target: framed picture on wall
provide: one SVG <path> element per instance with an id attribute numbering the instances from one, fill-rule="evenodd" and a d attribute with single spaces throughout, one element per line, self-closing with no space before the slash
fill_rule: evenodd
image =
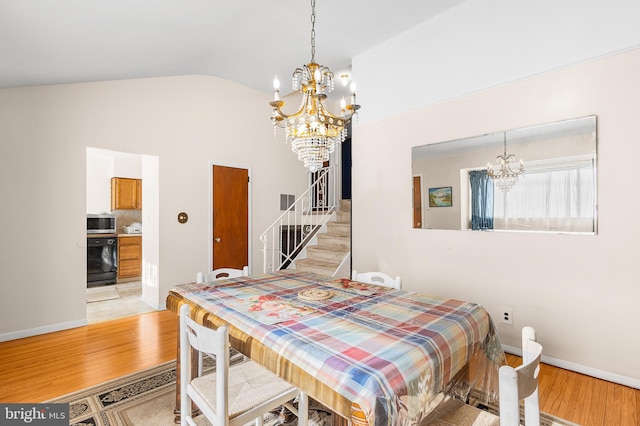
<path id="1" fill-rule="evenodd" d="M 428 188 L 429 200 L 429 207 L 452 207 L 452 187 L 439 187 L 435 188 Z"/>

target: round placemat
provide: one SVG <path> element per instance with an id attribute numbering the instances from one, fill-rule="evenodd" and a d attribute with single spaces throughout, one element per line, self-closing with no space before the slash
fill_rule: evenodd
<path id="1" fill-rule="evenodd" d="M 310 301 L 320 301 L 329 299 L 334 296 L 332 291 L 320 289 L 310 289 L 308 290 L 301 291 L 298 293 L 298 297 L 303 300 Z"/>

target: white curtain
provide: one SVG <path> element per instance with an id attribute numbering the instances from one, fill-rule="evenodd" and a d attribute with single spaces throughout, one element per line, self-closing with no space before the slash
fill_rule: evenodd
<path id="1" fill-rule="evenodd" d="M 569 232 L 595 232 L 595 181 L 594 158 L 586 160 L 565 160 L 561 162 L 533 165 L 525 165 L 526 171 L 513 188 L 506 193 L 495 191 L 494 208 L 494 229 Z"/>

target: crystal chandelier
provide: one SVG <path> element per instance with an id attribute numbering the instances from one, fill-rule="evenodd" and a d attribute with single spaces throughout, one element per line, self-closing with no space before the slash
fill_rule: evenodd
<path id="1" fill-rule="evenodd" d="M 315 62 L 315 0 L 311 0 L 312 13 L 311 18 L 311 62 L 300 68 L 296 68 L 293 74 L 293 90 L 302 93 L 302 100 L 299 110 L 292 114 L 286 114 L 280 109 L 285 105 L 279 95 L 279 88 L 280 84 L 276 76 L 274 80 L 274 100 L 269 104 L 273 109 L 271 119 L 274 126 L 274 135 L 277 127 L 285 128 L 286 140 L 291 144 L 291 149 L 312 173 L 323 167 L 323 163 L 329 160 L 329 156 L 335 149 L 336 145 L 344 141 L 347 136 L 347 125 L 360 106 L 356 104 L 355 86 L 352 82 L 350 103 L 348 106 L 343 98 L 340 105 L 341 109 L 340 115 L 335 115 L 330 112 L 325 104 L 328 94 L 334 87 L 334 75 L 329 68 Z"/>
<path id="2" fill-rule="evenodd" d="M 517 183 L 518 177 L 525 172 L 524 166 L 522 160 L 519 161 L 519 166 L 517 171 L 514 171 L 511 166 L 516 158 L 514 154 L 507 155 L 506 142 L 506 131 L 504 134 L 504 150 L 503 154 L 496 157 L 496 162 L 499 168 L 495 169 L 490 163 L 487 163 L 487 174 L 494 182 L 502 192 L 506 193 Z"/>

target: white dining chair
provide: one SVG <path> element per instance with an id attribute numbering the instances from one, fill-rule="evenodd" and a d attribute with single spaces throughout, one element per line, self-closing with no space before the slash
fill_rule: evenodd
<path id="1" fill-rule="evenodd" d="M 451 401 L 451 405 L 456 407 L 450 410 L 445 410 L 446 414 L 428 423 L 428 426 L 471 426 L 477 424 L 489 426 L 520 426 L 520 400 L 524 400 L 525 426 L 540 426 L 540 416 L 538 396 L 538 378 L 542 347 L 536 340 L 535 330 L 531 326 L 527 326 L 522 329 L 523 364 L 515 368 L 507 365 L 499 367 L 499 417 L 488 412 L 459 401 Z"/>
<path id="2" fill-rule="evenodd" d="M 536 333 L 533 327 L 527 326 L 522 329 L 522 365 L 515 368 L 507 365 L 500 367 L 499 372 L 500 423 L 501 426 L 520 426 L 520 400 L 524 400 L 525 426 L 540 426 L 540 416 L 538 390 L 538 377 L 540 369 L 540 361 L 543 347 L 536 341 Z"/>
<path id="3" fill-rule="evenodd" d="M 401 288 L 401 277 L 396 275 L 395 279 L 383 273 L 379 272 L 374 272 L 358 273 L 355 269 L 352 272 L 352 280 L 366 283 L 370 284 L 379 285 L 392 288 L 399 289 Z"/>
<path id="4" fill-rule="evenodd" d="M 180 411 L 181 425 L 196 426 L 191 409 L 193 403 L 213 426 L 241 426 L 255 420 L 256 426 L 263 425 L 263 415 L 281 406 L 285 405 L 296 414 L 300 425 L 306 425 L 308 420 L 308 397 L 301 391 L 258 364 L 250 360 L 229 366 L 229 340 L 227 326 L 221 326 L 215 330 L 201 325 L 192 320 L 190 316 L 190 306 L 186 304 L 180 307 Z M 195 350 L 215 358 L 216 366 L 215 372 L 192 377 L 191 350 Z M 297 409 L 288 403 L 298 397 L 298 405 Z M 201 365 L 197 370 L 201 371 Z"/>
<path id="5" fill-rule="evenodd" d="M 197 272 L 196 283 L 213 282 L 219 280 L 244 276 L 249 276 L 249 271 L 248 266 L 244 266 L 242 269 L 222 268 L 216 269 L 207 273 Z"/>

